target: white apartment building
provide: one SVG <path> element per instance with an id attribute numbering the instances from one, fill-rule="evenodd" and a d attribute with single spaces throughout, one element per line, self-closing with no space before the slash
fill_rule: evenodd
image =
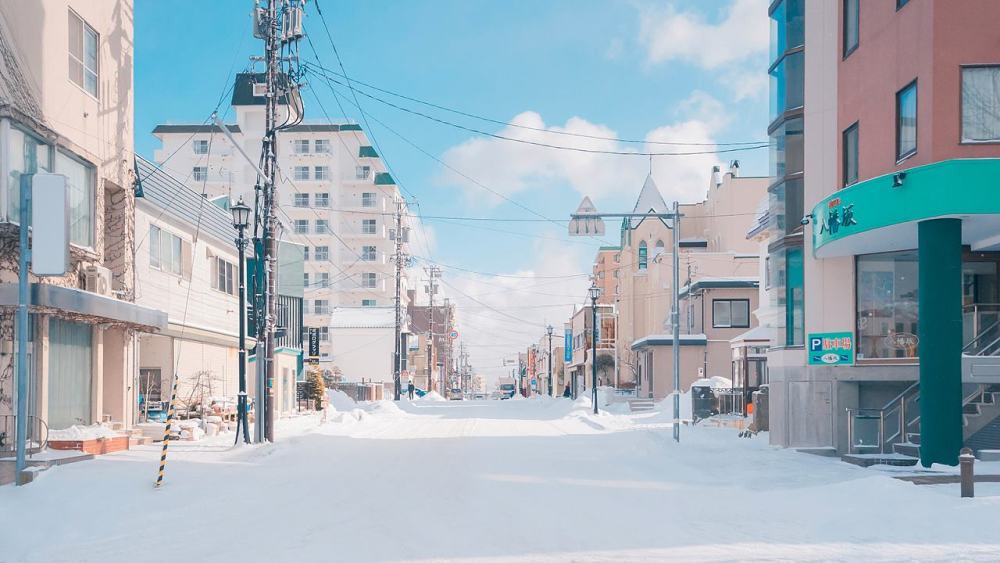
<path id="1" fill-rule="evenodd" d="M 393 225 L 396 202 L 401 196 L 397 185 L 358 124 L 306 123 L 278 131 L 279 217 L 283 227 L 281 238 L 305 246 L 305 326 L 321 330 L 321 366 L 332 368 L 333 347 L 329 336 L 331 313 L 336 307 L 384 307 L 394 305 Z M 193 189 L 212 197 L 226 195 L 234 200 L 241 195 L 252 206 L 257 173 L 216 125 L 162 124 L 152 132 L 163 143 L 153 159 Z M 243 73 L 237 76 L 231 104 L 236 121 L 227 127 L 250 158 L 259 159 L 265 121 L 261 74 Z M 285 108 L 279 105 L 279 123 Z"/>

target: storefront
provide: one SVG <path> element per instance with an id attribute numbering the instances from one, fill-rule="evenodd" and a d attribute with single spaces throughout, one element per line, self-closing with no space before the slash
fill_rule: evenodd
<path id="1" fill-rule="evenodd" d="M 955 159 L 922 166 L 857 183 L 822 200 L 811 211 L 813 253 L 816 259 L 854 257 L 854 327 L 839 327 L 850 332 L 850 354 L 826 353 L 831 366 L 915 366 L 919 376 L 919 403 L 920 453 L 922 463 L 954 463 L 963 442 L 962 383 L 1000 381 L 994 345 L 998 331 L 998 271 L 1000 267 L 1000 200 L 995 193 L 1000 167 L 999 159 Z M 898 387 L 883 390 L 887 395 L 898 391 Z"/>

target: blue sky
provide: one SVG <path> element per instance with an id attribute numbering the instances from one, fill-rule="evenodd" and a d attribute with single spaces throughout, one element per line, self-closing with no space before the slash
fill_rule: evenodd
<path id="1" fill-rule="evenodd" d="M 766 56 L 768 31 L 765 0 L 684 0 L 652 2 L 616 0 L 552 0 L 541 2 L 503 2 L 471 0 L 319 1 L 348 73 L 355 79 L 456 109 L 531 126 L 611 137 L 690 142 L 754 141 L 766 138 L 767 106 Z M 503 326 L 511 342 L 537 337 L 540 322 L 561 323 L 572 309 L 555 306 L 580 300 L 586 279 L 546 277 L 587 272 L 598 242 L 567 238 L 562 228 L 550 223 L 481 223 L 428 220 L 432 259 L 465 269 L 444 270 L 456 300 L 468 308 L 463 325 Z M 250 56 L 261 52 L 262 44 L 250 36 L 248 0 L 179 1 L 136 0 L 135 59 L 136 150 L 149 158 L 158 143 L 149 133 L 157 123 L 201 122 L 212 111 L 232 72 L 244 68 Z M 364 110 L 464 174 L 547 217 L 564 220 L 584 194 L 592 194 L 601 210 L 630 210 L 650 163 L 645 157 L 596 156 L 539 148 L 484 138 L 409 115 L 362 97 Z M 500 199 L 441 166 L 374 122 L 372 132 L 400 182 L 418 199 L 422 215 L 530 218 L 537 216 Z M 712 164 L 739 157 L 745 174 L 764 175 L 767 171 L 767 149 L 741 153 L 655 158 L 654 175 L 666 199 L 695 200 L 707 185 Z M 435 114 L 492 132 L 566 145 L 592 146 L 578 139 Z M 312 1 L 305 24 L 324 66 L 336 69 L 336 60 Z M 312 76 L 311 85 L 333 119 L 344 118 L 320 77 Z M 313 93 L 305 93 L 307 118 L 323 118 Z M 510 295 L 511 289 L 534 284 L 555 288 L 543 292 Z M 493 308 L 526 320 L 524 330 Z M 506 278 L 472 274 L 466 270 L 519 276 Z M 344 103 L 349 119 L 360 120 L 356 109 Z M 483 337 L 469 337 L 470 345 L 487 347 Z M 621 148 L 627 145 L 597 142 L 601 148 Z M 307 59 L 314 59 L 310 47 L 302 45 Z M 668 151 L 680 148 L 656 144 L 657 149 Z M 469 302 L 463 292 L 485 303 Z M 421 244 L 414 253 L 429 253 Z M 538 310 L 523 311 L 537 302 Z"/>

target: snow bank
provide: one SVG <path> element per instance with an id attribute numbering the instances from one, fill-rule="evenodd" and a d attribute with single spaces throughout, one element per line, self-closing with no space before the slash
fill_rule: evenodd
<path id="1" fill-rule="evenodd" d="M 123 435 L 99 424 L 95 424 L 88 426 L 82 426 L 74 425 L 66 429 L 50 430 L 48 434 L 49 441 L 78 441 L 117 437 Z"/>
<path id="2" fill-rule="evenodd" d="M 338 411 L 350 411 L 358 408 L 358 404 L 344 392 L 337 390 L 327 389 L 327 407 L 332 407 L 333 410 Z"/>
<path id="3" fill-rule="evenodd" d="M 700 379 L 692 383 L 691 387 L 709 387 L 715 389 L 730 389 L 733 387 L 732 380 L 719 376 L 711 376 L 713 377 Z"/>
<path id="4" fill-rule="evenodd" d="M 436 391 L 432 391 L 427 393 L 423 396 L 416 399 L 416 401 L 420 401 L 437 402 L 448 401 L 443 397 Z"/>

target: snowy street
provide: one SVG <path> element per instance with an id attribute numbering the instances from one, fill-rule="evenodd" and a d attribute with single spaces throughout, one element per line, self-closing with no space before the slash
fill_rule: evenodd
<path id="1" fill-rule="evenodd" d="M 672 443 L 665 413 L 590 415 L 586 401 L 540 400 L 378 403 L 358 406 L 337 399 L 326 423 L 313 416 L 282 421 L 277 445 L 231 448 L 232 434 L 193 443 L 171 443 L 164 488 L 153 490 L 160 447 L 150 446 L 48 470 L 31 487 L 0 487 L 0 530 L 19 532 L 0 539 L 1 561 L 285 561 L 486 560 L 577 561 L 797 559 L 935 560 L 996 559 L 1000 545 L 992 526 L 1000 517 L 1000 486 L 980 483 L 976 499 L 959 499 L 957 485 L 917 486 L 834 460 L 768 447 L 766 435 L 741 440 L 732 429 L 684 427 L 680 446 Z"/>

